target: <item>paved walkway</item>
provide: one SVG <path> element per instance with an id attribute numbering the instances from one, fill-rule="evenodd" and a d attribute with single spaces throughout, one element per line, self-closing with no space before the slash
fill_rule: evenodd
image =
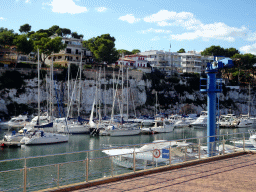
<path id="1" fill-rule="evenodd" d="M 104 184 L 84 189 L 76 190 L 76 192 L 85 192 L 89 191 L 98 192 L 102 192 L 141 191 L 184 191 L 188 192 L 201 191 L 207 192 L 216 191 L 233 191 L 256 191 L 256 154 L 248 154 L 240 156 L 206 163 L 205 163 L 183 168 L 148 175 L 106 184 Z"/>

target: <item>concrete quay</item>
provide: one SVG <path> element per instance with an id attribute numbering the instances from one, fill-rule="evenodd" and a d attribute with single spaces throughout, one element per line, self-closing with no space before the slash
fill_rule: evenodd
<path id="1" fill-rule="evenodd" d="M 111 178 L 107 180 L 102 180 L 80 184 L 67 186 L 61 189 L 49 189 L 46 191 L 66 191 L 85 192 L 89 191 L 100 192 L 110 192 L 133 191 L 205 191 L 209 192 L 214 191 L 256 191 L 256 153 L 250 152 L 241 152 L 233 154 L 219 156 L 197 161 L 189 162 L 172 166 L 145 171 L 139 171 L 130 175 Z"/>

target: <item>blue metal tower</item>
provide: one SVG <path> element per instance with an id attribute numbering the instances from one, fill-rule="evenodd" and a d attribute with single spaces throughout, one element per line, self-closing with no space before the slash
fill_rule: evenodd
<path id="1" fill-rule="evenodd" d="M 229 68 L 233 67 L 233 63 L 231 59 L 229 58 L 225 58 L 218 61 L 216 61 L 214 56 L 214 60 L 212 63 L 208 63 L 206 69 L 207 79 L 201 79 L 200 84 L 200 91 L 203 92 L 207 92 L 207 104 L 208 108 L 207 131 L 207 150 L 208 156 L 212 156 L 215 154 L 216 146 L 215 142 L 216 128 L 216 93 L 222 91 L 222 80 L 220 79 L 216 79 L 216 73 L 219 71 L 217 70 L 226 67 L 224 68 Z M 205 83 L 202 82 L 204 81 Z"/>

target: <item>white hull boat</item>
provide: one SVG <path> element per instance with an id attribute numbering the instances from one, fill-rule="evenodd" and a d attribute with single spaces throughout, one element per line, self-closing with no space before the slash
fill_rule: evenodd
<path id="1" fill-rule="evenodd" d="M 135 151 L 136 170 L 137 169 L 143 169 L 146 167 L 153 167 L 157 165 L 164 164 L 162 165 L 169 164 L 169 157 L 166 158 L 166 152 L 162 151 L 164 150 L 169 150 L 169 148 L 170 147 L 172 147 L 172 164 L 174 163 L 178 163 L 183 161 L 184 155 L 180 150 L 176 150 L 175 147 L 179 147 L 191 145 L 189 143 L 183 142 L 173 142 L 161 140 L 157 140 L 152 143 L 148 144 L 146 144 L 143 146 L 139 148 L 113 149 L 105 150 L 101 151 L 109 156 L 113 156 L 113 162 L 119 166 L 128 168 L 132 169 L 133 167 L 133 156 Z M 194 154 L 190 156 L 186 156 L 191 159 L 195 159 Z M 167 153 L 168 156 L 169 156 L 169 151 Z"/>
<path id="2" fill-rule="evenodd" d="M 100 135 L 113 136 L 126 136 L 139 135 L 141 133 L 141 129 L 136 127 L 137 124 L 134 125 L 130 124 L 125 126 L 123 125 L 122 125 L 119 127 L 115 125 L 110 125 L 108 126 L 104 129 L 100 130 Z"/>
<path id="3" fill-rule="evenodd" d="M 145 127 L 141 128 L 141 132 L 145 134 L 160 133 L 168 133 L 173 131 L 174 129 L 174 123 L 171 122 L 166 119 L 162 121 L 161 120 L 157 120 L 154 122 L 154 126 L 152 127 Z"/>
<path id="4" fill-rule="evenodd" d="M 207 111 L 202 111 L 200 116 L 193 122 L 190 124 L 192 127 L 197 128 L 206 128 L 207 126 L 207 117 L 208 119 Z"/>
<path id="5" fill-rule="evenodd" d="M 68 142 L 68 136 L 66 135 L 59 134 L 53 133 L 49 133 L 42 131 L 35 131 L 33 135 L 23 137 L 21 141 L 20 142 L 25 144 L 26 145 L 33 145 L 48 144 L 52 144 L 59 143 Z"/>

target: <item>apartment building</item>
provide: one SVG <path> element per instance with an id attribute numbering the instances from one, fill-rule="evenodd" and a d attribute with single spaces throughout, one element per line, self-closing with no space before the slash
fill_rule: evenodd
<path id="1" fill-rule="evenodd" d="M 142 52 L 139 54 L 147 56 L 147 60 L 150 65 L 153 69 L 157 69 L 169 75 L 170 75 L 176 72 L 177 73 L 197 73 L 201 74 L 201 73 L 205 72 L 206 67 L 208 62 L 212 62 L 213 61 L 213 57 L 203 56 L 202 57 L 200 53 L 193 51 L 189 51 L 185 53 L 169 52 L 155 50 L 152 50 L 148 51 Z"/>
<path id="2" fill-rule="evenodd" d="M 81 56 L 82 58 L 82 65 L 90 63 L 93 63 L 93 60 L 92 53 L 84 48 L 82 44 L 82 38 L 78 39 L 74 38 L 71 38 L 63 37 L 61 41 L 67 45 L 65 49 L 60 51 L 59 53 L 55 53 L 47 57 L 45 61 L 46 64 L 49 65 L 53 62 L 57 64 L 59 64 L 66 67 L 69 64 L 74 64 L 79 65 L 79 64 L 81 61 Z M 49 38 L 54 38 L 58 36 L 54 35 Z"/>
<path id="3" fill-rule="evenodd" d="M 189 51 L 185 53 L 179 53 L 179 54 L 181 58 L 181 62 L 182 72 L 185 73 L 197 73 L 201 74 L 202 68 L 201 54 L 194 51 Z"/>
<path id="4" fill-rule="evenodd" d="M 129 67 L 127 66 L 134 68 L 144 68 L 149 67 L 148 64 L 147 57 L 143 55 L 138 54 L 135 54 L 131 55 L 127 55 L 123 56 L 115 63 L 119 65 L 124 64 L 122 65 Z"/>
<path id="5" fill-rule="evenodd" d="M 177 62 L 179 57 L 174 53 L 170 52 L 166 52 L 162 50 L 158 51 L 159 50 L 151 50 L 149 51 L 142 52 L 139 54 L 144 55 L 148 57 L 146 58 L 148 62 L 152 68 L 152 70 L 156 69 L 169 75 L 173 74 L 176 70 L 177 72 L 180 64 Z M 174 63 L 174 58 L 175 58 L 175 62 Z M 174 57 L 175 55 L 176 57 Z"/>

